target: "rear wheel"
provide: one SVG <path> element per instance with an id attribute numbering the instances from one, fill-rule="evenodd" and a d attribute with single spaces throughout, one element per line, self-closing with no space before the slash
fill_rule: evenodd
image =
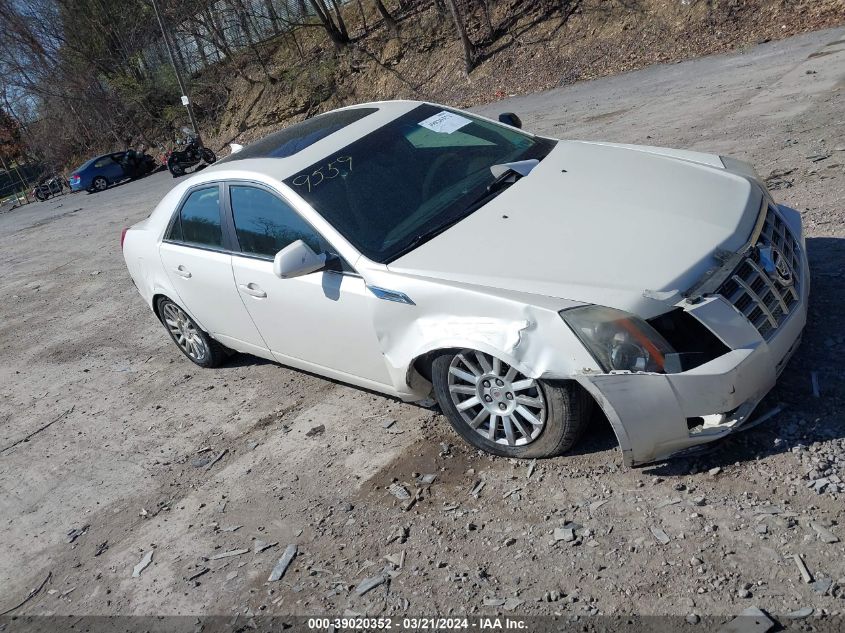
<path id="1" fill-rule="evenodd" d="M 102 191 L 108 188 L 108 182 L 104 176 L 98 176 L 93 179 L 92 183 L 92 187 L 94 191 Z"/>
<path id="2" fill-rule="evenodd" d="M 206 334 L 179 306 L 167 298 L 163 297 L 158 300 L 158 313 L 170 336 L 180 349 L 191 361 L 200 366 L 209 368 L 219 366 L 226 358 L 226 348 Z"/>
<path id="3" fill-rule="evenodd" d="M 557 456 L 569 450 L 579 439 L 589 417 L 591 400 L 576 383 L 543 381 L 528 377 L 498 358 L 473 350 L 444 352 L 433 360 L 432 379 L 438 403 L 460 436 L 477 448 L 501 456 L 523 458 L 541 458 Z"/>
<path id="4" fill-rule="evenodd" d="M 216 160 L 216 156 L 213 151 L 207 148 L 203 148 L 201 154 L 203 161 L 209 164 L 213 164 Z"/>
<path id="5" fill-rule="evenodd" d="M 40 201 L 44 201 L 47 200 L 48 196 L 43 192 L 39 190 L 36 190 L 34 195 L 36 199 Z"/>

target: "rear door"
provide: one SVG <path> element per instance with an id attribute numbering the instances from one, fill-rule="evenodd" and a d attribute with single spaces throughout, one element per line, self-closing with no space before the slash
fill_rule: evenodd
<path id="1" fill-rule="evenodd" d="M 129 176 L 126 172 L 124 164 L 126 152 L 117 152 L 119 153 L 112 154 L 111 157 L 114 162 L 114 166 L 113 168 L 115 176 L 115 179 L 121 179 L 125 178 Z"/>
<path id="2" fill-rule="evenodd" d="M 330 269 L 291 279 L 281 279 L 273 273 L 273 258 L 277 252 L 300 238 L 317 253 L 334 251 L 330 245 L 285 201 L 273 192 L 260 186 L 244 183 L 229 183 L 228 197 L 235 236 L 241 253 L 233 255 L 233 270 L 237 288 L 255 323 L 278 362 L 312 370 L 356 384 L 375 387 L 391 384 L 387 366 L 373 327 L 372 304 L 376 299 L 366 288 L 364 280 L 337 257 Z"/>
<path id="3" fill-rule="evenodd" d="M 109 183 L 114 183 L 123 179 L 123 168 L 117 163 L 116 163 L 112 155 L 106 155 L 96 160 L 94 164 L 94 170 L 93 177 L 99 176 L 103 176 L 107 179 Z"/>
<path id="4" fill-rule="evenodd" d="M 160 254 L 163 266 L 183 305 L 200 325 L 218 341 L 237 350 L 268 357 L 267 347 L 247 311 L 234 283 L 230 250 L 227 234 L 223 229 L 221 214 L 221 185 L 214 183 L 199 186 L 189 191 L 173 218 L 160 247 Z"/>

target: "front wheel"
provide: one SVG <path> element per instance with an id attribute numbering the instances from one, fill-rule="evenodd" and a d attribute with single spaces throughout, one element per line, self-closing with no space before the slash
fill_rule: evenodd
<path id="1" fill-rule="evenodd" d="M 163 297 L 158 300 L 158 313 L 171 338 L 177 345 L 182 353 L 199 366 L 209 368 L 218 366 L 226 359 L 226 348 L 210 337 L 176 304 L 169 299 Z"/>
<path id="2" fill-rule="evenodd" d="M 39 190 L 37 190 L 34 194 L 35 198 L 39 201 L 45 201 L 48 199 L 48 195 Z"/>
<path id="3" fill-rule="evenodd" d="M 208 164 L 212 164 L 216 162 L 216 156 L 213 151 L 207 148 L 202 148 L 201 154 L 203 161 Z"/>
<path id="4" fill-rule="evenodd" d="M 168 161 L 167 166 L 170 172 L 174 178 L 179 177 L 185 174 L 185 168 L 175 159 L 172 156 Z"/>
<path id="5" fill-rule="evenodd" d="M 572 448 L 581 435 L 589 418 L 591 399 L 575 382 L 556 383 L 528 377 L 498 358 L 473 350 L 446 352 L 436 357 L 432 364 L 432 380 L 436 396 L 442 410 L 460 436 L 474 446 L 495 455 L 520 458 L 543 458 L 557 456 Z"/>

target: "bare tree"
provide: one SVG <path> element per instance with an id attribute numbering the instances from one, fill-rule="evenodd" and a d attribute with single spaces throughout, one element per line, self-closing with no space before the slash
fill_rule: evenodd
<path id="1" fill-rule="evenodd" d="M 477 3 L 481 9 L 482 14 L 487 32 L 488 41 L 493 38 L 494 30 L 491 18 L 490 5 L 490 0 L 477 0 Z"/>
<path id="2" fill-rule="evenodd" d="M 398 35 L 399 28 L 397 22 L 387 9 L 381 0 L 372 0 L 383 19 L 388 29 L 394 36 Z"/>
<path id="3" fill-rule="evenodd" d="M 329 0 L 335 6 L 336 12 L 334 17 L 324 0 L 310 0 L 311 5 L 333 44 L 339 49 L 345 47 L 351 42 L 345 24 L 341 19 L 336 21 L 336 17 L 340 17 L 340 12 L 333 0 Z"/>
<path id="4" fill-rule="evenodd" d="M 363 31 L 365 35 L 368 33 L 369 29 L 366 18 L 366 14 L 361 0 L 355 0 L 358 8 L 362 23 Z"/>
<path id="5" fill-rule="evenodd" d="M 469 75 L 477 63 L 477 50 L 467 34 L 463 18 L 456 3 L 456 0 L 444 0 L 448 7 L 452 15 L 455 27 L 460 39 L 463 49 L 466 71 Z"/>

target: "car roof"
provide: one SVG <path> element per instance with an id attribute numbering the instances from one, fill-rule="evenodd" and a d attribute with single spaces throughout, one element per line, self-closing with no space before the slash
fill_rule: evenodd
<path id="1" fill-rule="evenodd" d="M 124 152 L 111 152 L 93 157 L 83 163 L 76 171 L 80 171 L 88 167 L 98 160 L 105 157 L 110 157 Z"/>
<path id="2" fill-rule="evenodd" d="M 202 172 L 207 175 L 212 172 L 234 169 L 257 170 L 280 180 L 286 179 L 318 161 L 331 156 L 356 140 L 380 128 L 404 114 L 425 103 L 420 101 L 385 101 L 360 104 L 331 111 L 280 130 L 248 145 L 238 152 L 226 157 Z"/>

